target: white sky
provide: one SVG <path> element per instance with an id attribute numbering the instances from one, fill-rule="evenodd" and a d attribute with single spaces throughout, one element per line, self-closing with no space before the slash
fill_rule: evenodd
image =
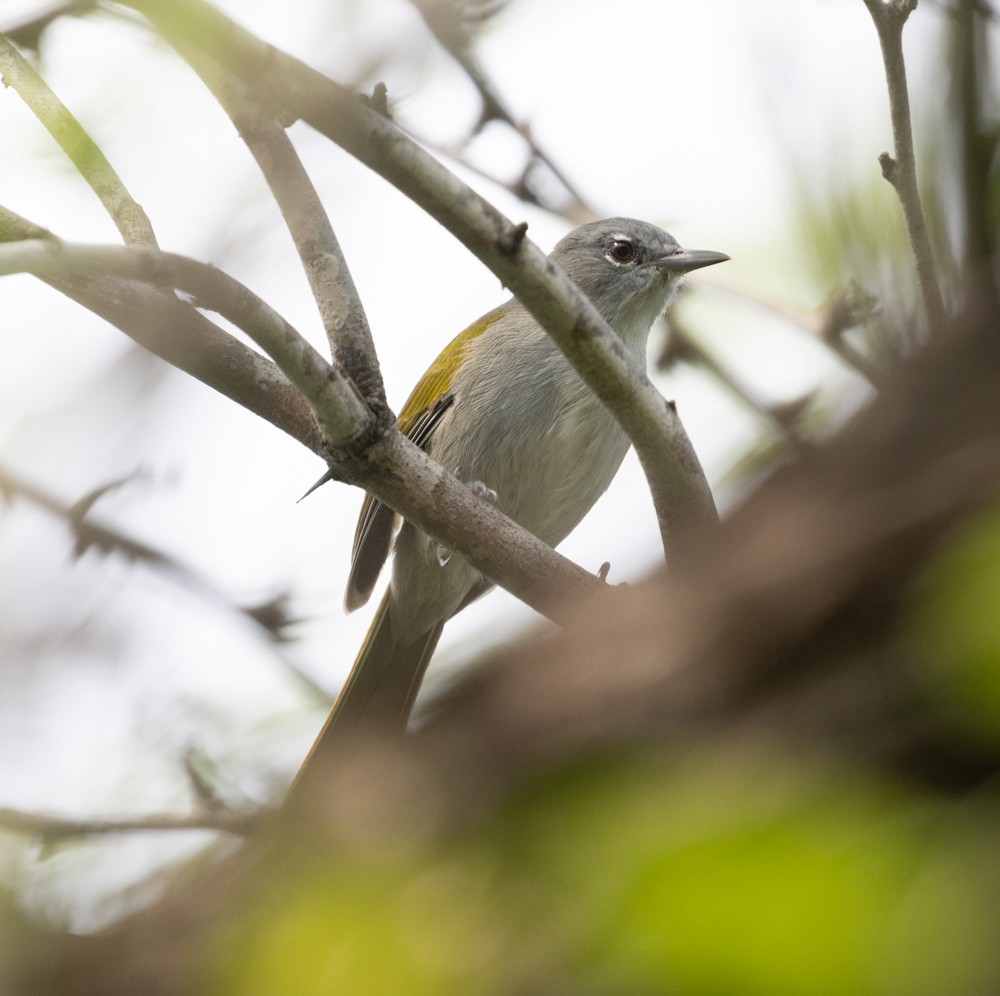
<path id="1" fill-rule="evenodd" d="M 810 285 L 789 212 L 789 148 L 805 163 L 838 161 L 846 175 L 864 175 L 891 141 L 877 38 L 861 0 L 628 0 L 519 0 L 489 27 L 477 50 L 491 77 L 543 146 L 600 210 L 658 221 L 690 247 L 723 250 L 734 260 L 704 277 L 804 308 L 816 307 L 832 288 Z M 61 527 L 22 507 L 0 518 L 0 625 L 13 649 L 0 716 L 0 804 L 83 814 L 185 808 L 189 799 L 176 757 L 190 743 L 214 755 L 227 788 L 261 798 L 288 777 L 323 717 L 244 627 L 146 571 L 88 557 L 73 566 Z M 68 500 L 139 467 L 147 478 L 100 502 L 96 516 L 170 551 L 236 598 L 250 601 L 289 586 L 303 624 L 287 655 L 335 693 L 371 616 L 367 609 L 345 618 L 340 607 L 360 493 L 331 485 L 298 506 L 294 501 L 323 468 L 297 444 L 178 373 L 128 399 L 92 391 L 92 379 L 124 353 L 121 335 L 27 278 L 0 282 L 6 329 L 0 348 L 0 461 Z M 142 33 L 103 18 L 59 24 L 47 38 L 43 70 L 51 85 L 91 131 L 149 214 L 163 247 L 221 263 L 321 345 L 323 336 L 290 242 L 233 130 L 187 68 Z M 417 375 L 456 332 L 504 297 L 497 281 L 440 227 L 346 155 L 298 125 L 292 131 L 348 257 L 379 346 L 390 403 L 399 406 Z M 340 4 L 235 0 L 223 4 L 249 28 L 347 82 L 379 57 L 396 116 L 432 139 L 453 141 L 477 114 L 477 102 L 461 75 L 424 37 L 418 18 L 403 0 Z M 0 91 L 0 202 L 70 239 L 111 242 L 116 235 L 107 217 L 12 91 Z M 690 310 L 701 331 L 765 397 L 792 397 L 818 386 L 842 400 L 848 381 L 812 342 L 751 310 L 706 302 Z M 658 561 L 658 537 L 639 469 L 631 457 L 607 496 L 562 550 L 586 568 L 611 560 L 613 581 L 637 578 Z M 756 435 L 756 424 L 700 375 L 682 372 L 665 383 L 715 484 Z M 93 902 L 149 858 L 182 845 L 149 838 L 112 858 L 99 846 L 15 870 L 30 877 L 38 903 L 51 909 L 53 882 L 75 884 L 74 915 L 92 924 Z M 485 639 L 506 638 L 513 620 L 531 623 L 532 613 L 496 592 L 448 625 L 437 669 Z M 522 205 L 488 183 L 466 176 L 548 250 L 566 226 Z M 913 80 L 939 28 L 936 8 L 923 3 L 906 30 Z M 499 172 L 512 170 L 518 146 L 495 127 L 473 148 L 479 164 Z M 0 0 L 0 26 L 41 4 Z M 80 625 L 79 640 L 61 646 L 53 621 Z M 154 390 L 158 404 L 146 412 L 137 402 Z M 48 643 L 27 642 L 48 627 Z"/>

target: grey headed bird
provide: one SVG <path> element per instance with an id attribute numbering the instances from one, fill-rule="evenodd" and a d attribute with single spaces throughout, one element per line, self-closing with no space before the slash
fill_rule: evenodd
<path id="1" fill-rule="evenodd" d="M 619 423 L 589 389 L 547 333 L 515 297 L 475 321 L 445 348 L 416 385 L 398 416 L 399 429 L 438 462 L 495 502 L 506 515 L 553 547 L 571 532 L 610 485 L 630 445 Z M 396 536 L 391 580 L 349 676 L 298 778 L 316 756 L 362 732 L 385 733 L 404 729 L 427 666 L 447 620 L 490 588 L 492 584 L 458 553 L 453 554 L 417 528 L 404 522 Z M 563 237 L 549 256 L 582 291 L 636 359 L 643 365 L 650 326 L 666 308 L 686 273 L 730 259 L 724 253 L 683 249 L 672 236 L 650 223 L 615 217 L 583 225 Z M 367 602 L 391 548 L 400 517 L 369 494 L 364 500 L 355 536 L 345 603 L 348 612 Z"/>

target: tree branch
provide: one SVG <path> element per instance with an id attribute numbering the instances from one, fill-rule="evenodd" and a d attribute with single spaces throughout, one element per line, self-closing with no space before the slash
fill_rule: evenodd
<path id="1" fill-rule="evenodd" d="M 894 188 L 900 201 L 914 260 L 925 317 L 930 328 L 943 328 L 944 307 L 918 188 L 910 111 L 902 39 L 903 27 L 909 15 L 917 6 L 917 0 L 864 0 L 876 28 L 882 53 L 888 91 L 894 143 L 895 157 L 883 152 L 879 158 L 884 176 Z"/>
<path id="2" fill-rule="evenodd" d="M 45 277 L 87 274 L 112 275 L 177 288 L 195 296 L 202 306 L 218 312 L 242 329 L 275 360 L 279 367 L 310 403 L 329 442 L 340 447 L 368 430 L 372 417 L 351 383 L 335 367 L 331 367 L 295 329 L 250 290 L 221 270 L 176 254 L 161 252 L 152 248 L 81 245 L 47 239 L 0 245 L 0 274 L 26 272 Z"/>
<path id="3" fill-rule="evenodd" d="M 392 183 L 445 226 L 510 288 L 548 331 L 587 384 L 609 408 L 632 440 L 649 482 L 665 547 L 673 558 L 694 544 L 704 526 L 718 521 L 714 503 L 703 472 L 678 417 L 586 298 L 510 221 L 434 159 L 394 125 L 336 83 L 287 54 L 261 41 L 200 0 L 124 0 L 125 5 L 143 12 L 182 54 L 193 44 L 205 50 L 249 85 L 268 79 L 267 98 L 283 119 L 300 117 Z"/>
<path id="4" fill-rule="evenodd" d="M 139 817 L 115 819 L 62 817 L 49 814 L 28 813 L 7 807 L 0 807 L 0 831 L 10 831 L 41 839 L 45 843 L 50 844 L 77 837 L 141 831 L 209 830 L 244 836 L 252 832 L 261 819 L 261 814 L 245 814 L 229 809 L 207 810 L 186 814 L 151 814 Z"/>
<path id="5" fill-rule="evenodd" d="M 82 275 L 113 276 L 171 284 L 199 296 L 254 338 L 264 348 L 275 350 L 288 378 L 303 391 L 329 436 L 323 447 L 339 478 L 365 489 L 433 537 L 464 553 L 478 569 L 538 611 L 558 621 L 567 617 L 563 602 L 575 592 L 598 586 L 598 580 L 533 536 L 438 465 L 395 428 L 372 435 L 371 415 L 352 387 L 279 316 L 241 284 L 212 267 L 176 255 L 145 248 L 71 245 L 52 239 L 0 245 L 0 273 L 27 272 L 50 279 L 78 278 Z"/>
<path id="6" fill-rule="evenodd" d="M 319 455 L 325 456 L 323 440 L 315 419 L 303 396 L 270 359 L 247 347 L 176 296 L 139 283 L 106 276 L 93 278 L 65 276 L 58 278 L 41 278 L 49 285 L 112 324 L 144 348 L 278 427 Z M 0 206 L 0 244 L 31 239 L 58 239 L 49 231 Z"/>
<path id="7" fill-rule="evenodd" d="M 104 555 L 116 554 L 130 563 L 140 564 L 214 604 L 252 620 L 275 642 L 279 641 L 290 623 L 283 603 L 284 596 L 273 598 L 264 604 L 244 605 L 237 603 L 189 566 L 162 550 L 112 527 L 96 521 L 89 515 L 93 506 L 102 496 L 126 482 L 121 480 L 100 486 L 72 502 L 64 501 L 49 491 L 0 465 L 0 493 L 9 501 L 22 499 L 48 512 L 62 521 L 74 536 L 74 556 L 79 557 L 94 548 Z"/>
<path id="8" fill-rule="evenodd" d="M 318 194 L 286 132 L 242 81 L 192 50 L 189 61 L 227 113 L 260 168 L 295 244 L 326 332 L 332 355 L 352 380 L 381 425 L 392 421 L 385 396 L 376 352 L 367 318 L 347 263 Z"/>
<path id="9" fill-rule="evenodd" d="M 156 246 L 157 242 L 150 221 L 142 207 L 134 200 L 102 151 L 44 81 L 4 36 L 0 33 L 0 77 L 5 85 L 14 88 L 38 119 L 60 146 L 106 208 L 126 244 Z"/>

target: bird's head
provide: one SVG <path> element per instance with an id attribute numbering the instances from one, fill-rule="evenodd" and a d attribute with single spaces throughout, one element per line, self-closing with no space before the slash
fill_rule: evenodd
<path id="1" fill-rule="evenodd" d="M 641 336 L 643 342 L 652 323 L 665 309 L 685 274 L 693 270 L 728 260 L 728 256 L 720 252 L 683 249 L 671 235 L 652 224 L 628 218 L 610 218 L 586 224 L 567 234 L 553 249 L 550 258 L 559 265 L 595 306 L 612 328 L 626 340 Z"/>

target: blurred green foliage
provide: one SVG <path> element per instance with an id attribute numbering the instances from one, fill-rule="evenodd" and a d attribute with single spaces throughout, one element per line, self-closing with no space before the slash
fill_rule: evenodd
<path id="1" fill-rule="evenodd" d="M 257 890 L 248 912 L 214 941 L 211 961 L 197 992 L 255 996 L 275 993 L 512 993 L 859 994 L 979 993 L 1000 989 L 1000 954 L 990 942 L 1000 918 L 1000 891 L 981 886 L 1000 879 L 1000 851 L 991 843 L 997 822 L 958 816 L 957 808 L 889 780 L 802 759 L 795 761 L 763 743 L 741 743 L 681 762 L 646 753 L 596 759 L 544 778 L 506 803 L 490 822 L 425 852 L 408 846 L 405 826 L 395 841 L 335 849 L 322 866 L 279 875 Z"/>
<path id="2" fill-rule="evenodd" d="M 947 540 L 923 578 L 920 591 L 912 606 L 908 634 L 916 664 L 927 684 L 929 699 L 965 734 L 994 745 L 1000 743 L 1000 505 L 993 504 L 964 524 Z"/>

